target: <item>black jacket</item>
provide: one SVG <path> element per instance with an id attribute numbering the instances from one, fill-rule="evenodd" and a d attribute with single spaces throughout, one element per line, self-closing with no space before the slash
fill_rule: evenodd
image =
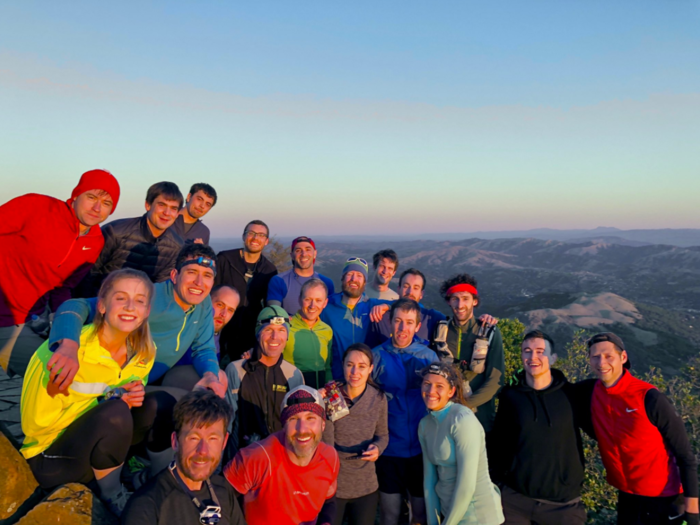
<path id="1" fill-rule="evenodd" d="M 121 219 L 113 221 L 102 228 L 105 244 L 99 258 L 89 274 L 81 284 L 77 296 L 86 297 L 95 297 L 104 278 L 109 272 L 127 267 L 144 271 L 154 283 L 165 281 L 169 278 L 171 271 L 175 266 L 177 256 L 184 242 L 180 237 L 169 228 L 158 238 L 154 237 L 147 224 L 146 214 L 140 217 Z"/>
<path id="2" fill-rule="evenodd" d="M 268 285 L 271 278 L 278 273 L 276 267 L 266 257 L 261 256 L 254 269 L 253 276 L 247 284 L 245 277 L 247 269 L 246 264 L 241 255 L 241 249 L 221 251 L 217 256 L 217 268 L 216 285 L 226 285 L 235 288 L 241 296 L 241 302 L 232 319 L 223 329 L 220 339 L 220 343 L 222 356 L 228 355 L 232 361 L 239 359 L 242 353 L 256 346 L 255 329 L 257 317 L 264 305 L 267 295 Z"/>
<path id="3" fill-rule="evenodd" d="M 527 385 L 523 371 L 517 375 L 517 384 L 505 388 L 499 396 L 499 405 L 493 430 L 489 438 L 489 463 L 492 477 L 496 482 L 505 484 L 514 490 L 531 498 L 557 502 L 566 502 L 579 498 L 584 477 L 584 457 L 573 387 L 559 370 L 552 369 L 553 384 L 543 390 L 535 390 Z"/>
<path id="4" fill-rule="evenodd" d="M 192 243 L 197 239 L 202 239 L 204 245 L 209 245 L 210 237 L 210 230 L 201 220 L 197 220 L 190 228 L 189 231 L 185 232 L 186 229 L 183 215 L 178 215 L 177 219 L 170 228 L 174 232 L 187 243 Z"/>

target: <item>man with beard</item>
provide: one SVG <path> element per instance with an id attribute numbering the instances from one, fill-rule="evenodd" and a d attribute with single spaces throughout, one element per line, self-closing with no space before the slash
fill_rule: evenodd
<path id="1" fill-rule="evenodd" d="M 329 325 L 319 319 L 321 314 L 328 302 L 326 285 L 321 279 L 311 279 L 302 286 L 300 295 L 301 309 L 291 318 L 289 337 L 282 357 L 288 362 L 294 365 L 302 372 L 305 384 L 313 388 L 319 388 L 325 385 L 331 378 L 331 344 L 333 333 Z"/>
<path id="2" fill-rule="evenodd" d="M 164 181 L 154 184 L 148 189 L 145 202 L 146 213 L 140 217 L 120 219 L 111 222 L 102 228 L 104 239 L 104 247 L 99 258 L 87 277 L 80 284 L 77 297 L 92 297 L 96 296 L 102 281 L 110 271 L 123 268 L 131 268 L 144 271 L 154 283 L 166 281 L 175 265 L 178 253 L 184 242 L 180 236 L 170 229 L 178 215 L 183 202 L 182 194 L 176 184 Z"/>
<path id="3" fill-rule="evenodd" d="M 389 300 L 395 300 L 399 299 L 399 294 L 389 288 L 389 284 L 398 270 L 399 263 L 397 253 L 393 250 L 382 250 L 374 254 L 373 259 L 373 267 L 375 271 L 373 280 L 365 287 L 365 294 L 370 298 Z"/>
<path id="4" fill-rule="evenodd" d="M 505 387 L 499 397 L 499 405 L 488 449 L 490 453 L 489 464 L 493 480 L 500 485 L 506 524 L 532 525 L 585 524 L 586 512 L 581 499 L 581 490 L 584 478 L 584 459 L 574 386 L 569 383 L 562 372 L 551 367 L 557 360 L 553 340 L 543 332 L 536 330 L 526 334 L 521 345 L 522 371 L 516 374 L 514 384 Z"/>
<path id="5" fill-rule="evenodd" d="M 175 458 L 168 468 L 149 481 L 132 496 L 122 516 L 122 525 L 197 523 L 217 523 L 221 525 L 245 525 L 245 519 L 238 503 L 235 490 L 222 476 L 214 473 L 219 464 L 228 436 L 227 430 L 230 417 L 230 408 L 224 400 L 208 391 L 195 391 L 186 395 L 176 404 L 173 412 L 174 430 L 171 437 L 172 446 L 175 452 Z M 212 518 L 215 514 L 219 517 L 219 521 L 201 521 L 206 517 Z"/>
<path id="6" fill-rule="evenodd" d="M 300 290 L 304 283 L 312 278 L 321 279 L 326 285 L 330 295 L 334 294 L 334 286 L 332 280 L 318 273 L 314 269 L 317 253 L 314 241 L 310 237 L 302 236 L 293 240 L 291 246 L 291 252 L 293 268 L 274 277 L 270 280 L 267 297 L 267 304 L 271 306 L 275 305 L 283 307 L 290 315 L 294 315 L 301 307 L 299 299 Z"/>
<path id="7" fill-rule="evenodd" d="M 282 355 L 288 338 L 289 328 L 289 318 L 285 310 L 278 306 L 271 306 L 263 309 L 258 317 L 256 331 L 257 343 L 249 359 L 240 359 L 229 364 L 225 371 L 229 386 L 226 397 L 233 410 L 234 419 L 231 426 L 232 438 L 228 448 L 233 452 L 266 437 L 282 428 L 280 418 L 281 402 L 286 394 L 295 387 L 303 384 L 303 376 L 297 368 L 283 359 Z"/>
<path id="8" fill-rule="evenodd" d="M 300 525 L 309 524 L 328 525 L 333 523 L 335 512 L 335 496 L 340 465 L 338 455 L 334 448 L 320 441 L 325 427 L 325 404 L 319 393 L 310 387 L 300 386 L 288 392 L 282 403 L 281 418 L 283 429 L 240 451 L 224 470 L 224 476 L 238 492 L 244 495 L 244 510 L 248 525 Z"/>
<path id="9" fill-rule="evenodd" d="M 332 375 L 334 380 L 343 380 L 342 360 L 345 350 L 353 343 L 365 343 L 371 321 L 376 319 L 371 316 L 372 308 L 381 304 L 387 305 L 385 300 L 369 299 L 363 295 L 368 275 L 368 265 L 366 260 L 358 257 L 352 257 L 347 260 L 343 269 L 341 280 L 342 284 L 342 292 L 329 296 L 328 303 L 321 315 L 321 320 L 330 326 L 333 332 L 331 361 L 332 365 Z"/>
<path id="10" fill-rule="evenodd" d="M 247 224 L 242 235 L 243 247 L 238 249 L 222 251 L 217 256 L 217 269 L 216 284 L 230 286 L 238 291 L 241 301 L 231 321 L 222 331 L 221 339 L 222 367 L 229 361 L 240 359 L 241 355 L 256 345 L 255 330 L 257 317 L 262 309 L 267 296 L 269 281 L 278 273 L 273 263 L 262 254 L 269 241 L 269 228 L 262 220 L 253 220 Z"/>
<path id="11" fill-rule="evenodd" d="M 469 391 L 465 393 L 467 406 L 473 410 L 488 435 L 492 428 L 496 413 L 496 397 L 503 383 L 503 376 L 505 372 L 505 358 L 500 330 L 491 321 L 490 316 L 483 316 L 477 320 L 474 315 L 474 309 L 479 303 L 476 279 L 468 274 L 459 274 L 442 283 L 440 292 L 452 310 L 453 316 L 447 325 L 447 330 L 444 346 L 451 358 L 462 371 L 463 376 L 469 383 Z"/>
<path id="12" fill-rule="evenodd" d="M 208 184 L 202 183 L 196 183 L 191 188 L 185 200 L 185 205 L 181 210 L 172 227 L 173 231 L 179 235 L 186 242 L 204 244 L 208 245 L 210 238 L 210 232 L 208 227 L 202 223 L 201 218 L 205 216 L 217 202 L 217 194 L 214 188 Z"/>
<path id="13" fill-rule="evenodd" d="M 420 307 L 415 300 L 403 298 L 393 303 L 389 312 L 393 327 L 391 340 L 373 349 L 374 361 L 373 379 L 388 396 L 388 409 L 389 444 L 376 464 L 380 495 L 381 525 L 398 525 L 402 496 L 409 493 L 413 524 L 426 524 L 426 515 L 423 482 L 423 466 L 422 453 L 418 435 L 418 426 L 426 411 L 421 392 L 422 379 L 418 373 L 431 363 L 439 361 L 437 354 L 424 345 L 413 340 L 420 327 Z"/>

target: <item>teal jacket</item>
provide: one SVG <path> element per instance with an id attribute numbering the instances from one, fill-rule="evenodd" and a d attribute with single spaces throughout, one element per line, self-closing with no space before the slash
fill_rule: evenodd
<path id="1" fill-rule="evenodd" d="M 471 409 L 450 402 L 441 410 L 431 412 L 420 421 L 418 435 L 423 453 L 424 475 L 424 488 L 428 525 L 438 525 L 438 515 L 444 515 L 443 525 L 500 525 L 504 520 L 499 489 L 490 480 L 487 461 L 484 430 Z"/>
<path id="2" fill-rule="evenodd" d="M 201 377 L 208 370 L 218 376 L 219 368 L 214 337 L 213 314 L 211 300 L 208 296 L 201 304 L 192 307 L 185 313 L 174 299 L 174 287 L 171 279 L 163 282 L 155 284 L 155 294 L 152 302 L 149 323 L 152 336 L 157 348 L 156 361 L 149 375 L 149 382 L 158 379 L 177 363 L 186 353 L 188 348 L 192 349 L 192 364 Z M 57 342 L 63 339 L 79 342 L 83 324 L 92 322 L 96 312 L 97 298 L 89 299 L 71 299 L 62 304 L 56 312 L 49 338 L 49 349 L 55 350 Z"/>

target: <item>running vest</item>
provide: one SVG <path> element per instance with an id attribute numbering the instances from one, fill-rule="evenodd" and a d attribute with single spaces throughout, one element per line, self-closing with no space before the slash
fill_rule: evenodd
<path id="1" fill-rule="evenodd" d="M 652 497 L 663 497 L 677 495 L 682 492 L 679 470 L 673 456 L 668 450 L 659 431 L 648 418 L 644 401 L 646 393 L 655 387 L 632 376 L 629 372 L 625 371 L 616 385 L 607 389 L 600 380 L 596 382 L 592 399 L 592 419 L 599 446 L 602 460 L 606 470 L 608 483 L 624 493 Z"/>

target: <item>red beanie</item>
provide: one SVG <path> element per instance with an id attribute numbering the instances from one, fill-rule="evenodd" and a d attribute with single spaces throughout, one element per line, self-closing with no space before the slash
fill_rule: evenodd
<path id="1" fill-rule="evenodd" d="M 113 206 L 110 215 L 116 210 L 120 195 L 120 188 L 117 180 L 111 173 L 105 170 L 97 169 L 86 172 L 82 175 L 78 184 L 74 189 L 71 195 L 71 201 L 83 193 L 90 190 L 102 190 L 108 192 L 113 201 Z"/>

